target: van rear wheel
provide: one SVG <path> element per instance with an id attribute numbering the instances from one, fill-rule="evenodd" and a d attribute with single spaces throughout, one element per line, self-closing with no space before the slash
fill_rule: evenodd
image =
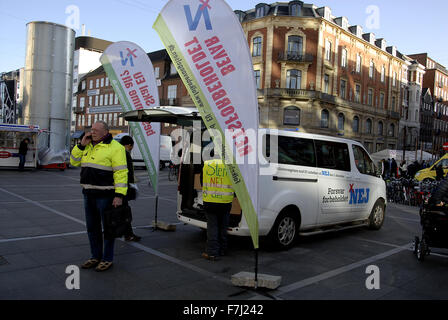
<path id="1" fill-rule="evenodd" d="M 274 225 L 269 234 L 269 238 L 274 245 L 280 249 L 288 249 L 293 246 L 296 241 L 299 231 L 299 220 L 293 212 L 289 211 L 285 211 L 279 215 Z"/>
<path id="2" fill-rule="evenodd" d="M 382 201 L 378 200 L 374 206 L 371 213 L 369 217 L 369 228 L 373 230 L 380 230 L 384 222 L 385 214 L 385 207 Z"/>

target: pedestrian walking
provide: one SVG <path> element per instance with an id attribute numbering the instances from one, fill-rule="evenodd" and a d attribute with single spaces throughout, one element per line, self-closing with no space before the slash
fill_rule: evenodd
<path id="1" fill-rule="evenodd" d="M 390 166 L 391 177 L 397 177 L 397 176 L 398 171 L 397 173 L 398 168 L 397 164 L 394 158 L 392 158 Z"/>
<path id="2" fill-rule="evenodd" d="M 229 217 L 234 196 L 234 192 L 231 181 L 224 163 L 219 159 L 205 161 L 203 169 L 203 201 L 207 219 L 207 238 L 206 251 L 201 255 L 206 259 L 213 261 L 226 254 L 228 245 L 227 240 L 227 230 L 229 222 Z"/>
<path id="3" fill-rule="evenodd" d="M 31 141 L 27 138 L 25 138 L 25 139 L 21 141 L 19 148 L 19 154 L 18 152 L 19 158 L 19 168 L 18 166 L 19 171 L 23 171 L 26 161 L 26 157 L 28 150 L 28 145 L 30 142 Z"/>
<path id="4" fill-rule="evenodd" d="M 115 239 L 106 237 L 103 238 L 102 225 L 104 226 L 104 211 L 112 206 L 117 207 L 123 205 L 123 198 L 126 196 L 128 187 L 128 172 L 126 160 L 126 152 L 123 146 L 112 138 L 107 123 L 99 121 L 93 125 L 90 133 L 85 134 L 81 141 L 81 143 L 74 147 L 71 154 L 71 164 L 78 167 L 81 166 L 81 177 L 80 181 L 83 189 L 86 223 L 91 253 L 91 258 L 84 263 L 81 267 L 85 269 L 96 268 L 95 271 L 107 271 L 113 264 Z"/>
<path id="5" fill-rule="evenodd" d="M 124 147 L 126 151 L 126 157 L 128 172 L 128 189 L 126 197 L 124 197 L 123 201 L 123 205 L 127 206 L 131 200 L 135 200 L 137 196 L 137 190 L 135 184 L 136 180 L 135 179 L 133 162 L 132 158 L 131 153 L 134 147 L 134 139 L 130 136 L 125 136 L 121 138 L 120 142 Z M 126 241 L 133 241 L 137 242 L 141 240 L 141 237 L 134 234 L 131 224 L 129 223 L 124 236 Z"/>
<path id="6" fill-rule="evenodd" d="M 400 176 L 403 177 L 407 177 L 407 167 L 406 160 L 403 160 L 400 164 L 399 171 L 400 169 Z"/>

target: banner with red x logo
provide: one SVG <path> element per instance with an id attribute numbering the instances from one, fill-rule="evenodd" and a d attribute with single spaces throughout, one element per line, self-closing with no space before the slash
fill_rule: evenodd
<path id="1" fill-rule="evenodd" d="M 198 109 L 205 124 L 216 145 L 225 145 L 224 161 L 229 175 L 233 181 L 233 188 L 241 205 L 255 248 L 258 248 L 258 181 L 259 172 L 258 155 L 258 130 L 259 124 L 257 92 L 251 56 L 244 32 L 233 10 L 222 0 L 170 0 L 162 10 L 154 25 L 189 93 Z"/>

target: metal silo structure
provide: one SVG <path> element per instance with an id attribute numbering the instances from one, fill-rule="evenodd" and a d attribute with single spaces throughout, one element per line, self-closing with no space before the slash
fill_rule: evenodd
<path id="1" fill-rule="evenodd" d="M 24 123 L 30 125 L 37 125 L 43 130 L 38 139 L 39 162 L 42 166 L 65 163 L 69 157 L 70 135 L 70 111 L 72 91 L 73 71 L 73 57 L 75 45 L 75 31 L 63 25 L 39 21 L 27 23 L 27 35 L 26 56 L 24 76 L 23 111 Z"/>

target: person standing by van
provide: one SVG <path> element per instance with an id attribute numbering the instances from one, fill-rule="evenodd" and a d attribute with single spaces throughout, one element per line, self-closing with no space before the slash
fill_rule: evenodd
<path id="1" fill-rule="evenodd" d="M 234 193 L 231 180 L 227 172 L 225 165 L 221 159 L 210 160 L 205 161 L 203 169 L 203 201 L 207 219 L 207 238 L 206 251 L 202 255 L 203 258 L 213 261 L 219 256 L 225 255 L 227 250 L 227 231 Z"/>
<path id="2" fill-rule="evenodd" d="M 137 190 L 133 186 L 135 183 L 135 178 L 134 171 L 133 160 L 131 156 L 131 152 L 134 147 L 134 139 L 130 136 L 125 136 L 119 141 L 124 147 L 126 151 L 126 158 L 128 170 L 128 191 L 126 196 L 123 200 L 123 205 L 128 205 L 129 200 L 135 200 L 137 196 Z M 126 241 L 132 241 L 139 242 L 141 239 L 141 237 L 134 234 L 131 224 L 129 223 L 124 236 Z"/>

